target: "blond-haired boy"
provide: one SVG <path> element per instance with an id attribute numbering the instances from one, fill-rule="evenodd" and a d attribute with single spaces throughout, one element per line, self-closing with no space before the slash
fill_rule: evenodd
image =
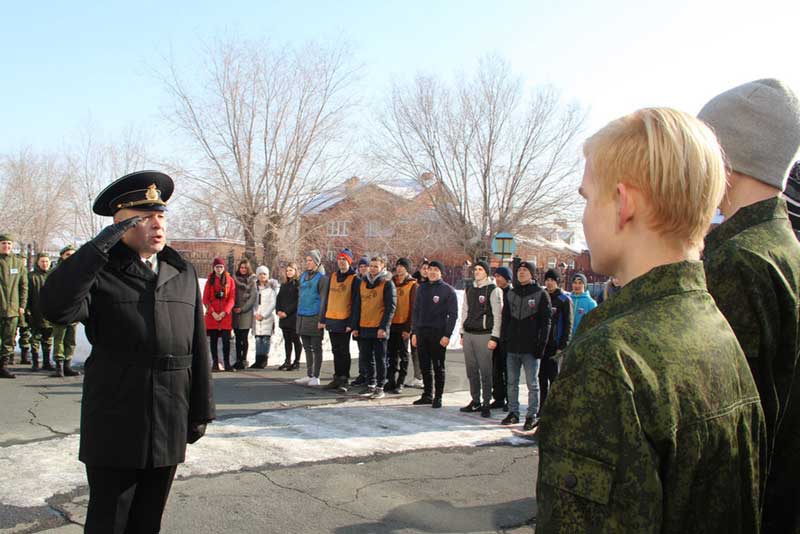
<path id="1" fill-rule="evenodd" d="M 580 192 L 586 201 L 583 222 L 594 271 L 618 276 L 623 286 L 618 295 L 586 315 L 565 353 L 561 374 L 553 386 L 540 422 L 537 532 L 756 532 L 759 525 L 759 493 L 765 429 L 757 392 L 739 343 L 707 290 L 700 254 L 704 235 L 725 188 L 725 171 L 720 149 L 712 132 L 696 118 L 675 110 L 658 108 L 640 110 L 608 124 L 585 142 L 586 165 Z"/>

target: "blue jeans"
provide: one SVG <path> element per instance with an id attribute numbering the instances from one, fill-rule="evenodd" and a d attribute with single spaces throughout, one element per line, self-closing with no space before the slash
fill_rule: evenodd
<path id="1" fill-rule="evenodd" d="M 359 348 L 359 361 L 363 359 L 366 372 L 366 381 L 368 385 L 375 385 L 383 389 L 386 380 L 387 358 L 387 340 L 374 338 L 359 338 L 358 342 Z"/>
<path id="2" fill-rule="evenodd" d="M 260 355 L 265 356 L 269 354 L 271 336 L 265 335 L 261 336 L 255 336 L 256 344 L 256 355 Z"/>
<path id="3" fill-rule="evenodd" d="M 515 413 L 519 414 L 519 389 L 520 367 L 525 367 L 526 383 L 528 390 L 528 401 L 526 417 L 532 417 L 536 416 L 539 406 L 539 389 L 538 376 L 540 360 L 535 358 L 532 354 L 526 354 L 507 352 L 507 391 L 508 397 L 509 413 Z"/>

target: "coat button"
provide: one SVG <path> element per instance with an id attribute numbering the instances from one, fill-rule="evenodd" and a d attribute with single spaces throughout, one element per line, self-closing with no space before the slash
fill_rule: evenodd
<path id="1" fill-rule="evenodd" d="M 563 481 L 564 484 L 567 489 L 573 489 L 576 487 L 577 483 L 577 479 L 575 475 L 570 473 L 570 474 L 564 476 Z"/>

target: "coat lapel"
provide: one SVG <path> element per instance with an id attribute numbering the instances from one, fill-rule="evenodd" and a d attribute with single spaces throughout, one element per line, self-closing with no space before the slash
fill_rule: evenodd
<path id="1" fill-rule="evenodd" d="M 159 270 L 157 284 L 156 289 L 160 288 L 170 280 L 180 274 L 180 271 L 175 267 L 169 263 L 163 261 L 159 263 Z"/>

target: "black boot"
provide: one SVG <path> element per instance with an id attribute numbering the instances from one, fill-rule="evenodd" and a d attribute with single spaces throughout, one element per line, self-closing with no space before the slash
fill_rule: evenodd
<path id="1" fill-rule="evenodd" d="M 71 368 L 71 359 L 67 359 L 69 360 L 65 360 L 63 366 L 63 370 L 64 376 L 72 377 L 76 376 L 80 376 L 81 373 Z"/>
<path id="2" fill-rule="evenodd" d="M 222 371 L 219 361 L 217 357 L 212 357 L 212 372 L 218 372 Z"/>
<path id="3" fill-rule="evenodd" d="M 50 357 L 51 346 L 42 344 L 42 370 L 46 371 L 54 369 L 53 368 Z"/>
<path id="4" fill-rule="evenodd" d="M 0 378 L 9 379 L 13 379 L 17 376 L 6 369 L 6 365 L 7 357 L 0 357 Z"/>
<path id="5" fill-rule="evenodd" d="M 65 376 L 64 372 L 63 363 L 61 360 L 56 360 L 55 363 L 55 372 L 50 376 L 53 377 L 63 377 Z"/>
<path id="6" fill-rule="evenodd" d="M 291 364 L 291 369 L 288 370 L 296 370 L 300 368 L 300 364 L 299 359 L 297 361 L 296 359 L 292 365 Z"/>
<path id="7" fill-rule="evenodd" d="M 277 369 L 280 371 L 289 370 L 291 367 L 291 363 L 288 359 Z"/>
<path id="8" fill-rule="evenodd" d="M 32 350 L 31 354 L 32 360 L 32 364 L 31 371 L 35 372 L 40 370 L 39 359 L 39 355 L 37 351 L 36 350 Z"/>
<path id="9" fill-rule="evenodd" d="M 256 355 L 256 359 L 254 363 L 249 367 L 252 369 L 266 369 L 268 362 L 268 355 Z"/>
<path id="10" fill-rule="evenodd" d="M 31 362 L 29 358 L 30 356 L 30 349 L 28 348 L 21 348 L 21 357 L 20 364 L 30 364 Z"/>

